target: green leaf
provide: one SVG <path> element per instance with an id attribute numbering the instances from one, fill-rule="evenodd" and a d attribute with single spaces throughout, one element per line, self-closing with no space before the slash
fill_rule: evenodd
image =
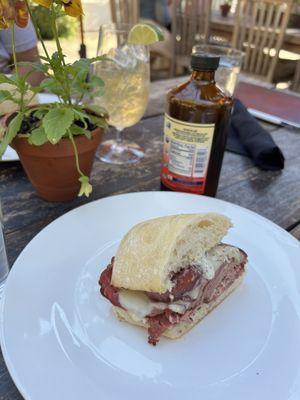
<path id="1" fill-rule="evenodd" d="M 42 121 L 43 126 L 45 130 L 48 139 L 52 144 L 56 144 L 66 133 L 72 124 L 74 120 L 74 113 L 72 109 L 68 108 L 58 108 L 58 107 L 50 110 L 45 116 Z"/>
<path id="2" fill-rule="evenodd" d="M 91 139 L 91 131 L 88 130 L 80 127 L 74 124 L 73 124 L 70 129 L 71 133 L 74 135 L 84 135 L 89 139 Z"/>
<path id="3" fill-rule="evenodd" d="M 107 128 L 107 123 L 105 119 L 100 117 L 89 115 L 89 119 L 91 123 L 99 127 L 105 128 L 106 126 Z"/>
<path id="4" fill-rule="evenodd" d="M 9 78 L 5 75 L 4 74 L 0 74 L 0 84 L 4 83 L 8 83 L 12 85 L 15 85 L 16 84 L 15 81 L 10 78 Z"/>
<path id="5" fill-rule="evenodd" d="M 23 118 L 23 113 L 18 113 L 9 123 L 9 125 L 3 139 L 0 144 L 0 157 L 1 159 L 8 146 L 17 134 L 19 132 Z"/>
<path id="6" fill-rule="evenodd" d="M 29 137 L 28 142 L 31 144 L 38 146 L 45 144 L 48 140 L 47 136 L 43 127 L 44 126 L 37 127 L 39 128 L 34 129 Z"/>
<path id="7" fill-rule="evenodd" d="M 34 116 L 39 119 L 42 120 L 45 115 L 49 110 L 50 109 L 44 108 L 40 108 L 38 109 L 34 112 Z"/>
<path id="8" fill-rule="evenodd" d="M 55 78 L 49 78 L 45 79 L 41 82 L 40 87 L 43 89 L 45 89 L 52 93 L 60 95 L 66 94 L 64 92 L 64 90 L 61 85 L 61 84 L 58 83 Z"/>
<path id="9" fill-rule="evenodd" d="M 89 71 L 90 65 L 90 61 L 88 59 L 84 59 L 82 58 L 78 60 L 76 60 L 72 65 L 71 63 L 70 67 L 76 70 L 80 70 L 85 69 L 83 70 Z"/>
<path id="10" fill-rule="evenodd" d="M 22 61 L 18 62 L 18 65 L 22 67 L 30 67 L 31 71 L 31 73 L 35 71 L 41 72 L 46 74 L 48 72 L 50 65 L 48 64 L 42 64 L 39 62 L 35 62 L 35 63 L 28 61 Z"/>
<path id="11" fill-rule="evenodd" d="M 91 112 L 97 115 L 97 116 L 106 117 L 108 116 L 108 114 L 105 108 L 102 107 L 97 105 L 89 105 L 91 104 L 85 106 L 86 110 Z"/>
<path id="12" fill-rule="evenodd" d="M 30 89 L 31 92 L 35 94 L 39 93 L 44 90 L 43 89 L 41 86 L 40 86 L 32 86 Z"/>
<path id="13" fill-rule="evenodd" d="M 53 53 L 51 57 L 50 62 L 51 65 L 54 70 L 62 70 L 63 67 L 61 58 L 58 52 L 57 51 Z M 62 57 L 65 58 L 64 54 Z"/>
<path id="14" fill-rule="evenodd" d="M 97 86 L 104 87 L 105 83 L 104 82 L 101 78 L 95 75 L 92 75 L 89 83 L 90 83 L 91 86 Z"/>
<path id="15" fill-rule="evenodd" d="M 80 111 L 76 109 L 73 109 L 73 111 L 75 115 L 75 119 L 78 119 L 84 123 L 84 126 L 86 130 L 88 126 L 87 123 L 85 119 L 90 117 L 88 116 L 89 115 L 84 112 Z"/>
<path id="16" fill-rule="evenodd" d="M 31 66 L 34 71 L 42 72 L 43 73 L 47 73 L 49 69 L 49 64 L 33 63 L 31 63 Z"/>
<path id="17" fill-rule="evenodd" d="M 39 58 L 44 61 L 48 62 L 48 58 L 40 55 Z"/>
<path id="18" fill-rule="evenodd" d="M 12 97 L 12 92 L 11 92 L 7 90 L 0 90 L 0 103 L 1 103 L 7 100 L 13 100 Z"/>
<path id="19" fill-rule="evenodd" d="M 88 59 L 91 64 L 95 62 L 102 61 L 106 61 L 111 59 L 105 55 L 100 55 L 102 56 L 93 57 L 95 58 L 90 58 Z"/>

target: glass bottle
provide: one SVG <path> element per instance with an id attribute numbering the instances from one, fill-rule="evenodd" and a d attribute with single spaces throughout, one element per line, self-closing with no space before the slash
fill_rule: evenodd
<path id="1" fill-rule="evenodd" d="M 164 143 L 161 176 L 162 189 L 180 191 L 215 196 L 217 189 L 225 148 L 232 105 L 232 98 L 221 90 L 215 83 L 215 73 L 219 64 L 219 57 L 200 54 L 192 54 L 191 59 L 192 74 L 188 81 L 172 89 L 168 92 L 164 128 Z"/>

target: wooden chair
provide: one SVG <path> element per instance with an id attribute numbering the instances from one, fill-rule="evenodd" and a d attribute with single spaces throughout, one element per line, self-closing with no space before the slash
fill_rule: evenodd
<path id="1" fill-rule="evenodd" d="M 296 69 L 294 77 L 292 81 L 291 89 L 294 91 L 300 92 L 300 60 L 298 60 L 296 67 Z"/>
<path id="2" fill-rule="evenodd" d="M 239 0 L 236 13 L 236 22 L 233 35 L 233 47 L 245 52 L 242 69 L 247 72 L 257 75 L 264 76 L 268 82 L 272 82 L 275 70 L 278 60 L 291 10 L 293 0 Z"/>
<path id="3" fill-rule="evenodd" d="M 137 0 L 110 0 L 111 16 L 113 24 L 114 23 L 121 23 L 136 24 L 139 20 L 139 1 Z"/>
<path id="4" fill-rule="evenodd" d="M 211 4 L 213 0 L 173 0 L 172 31 L 172 51 L 171 72 L 171 76 L 175 75 L 178 66 L 188 66 L 192 49 L 195 44 L 207 43 L 209 37 L 210 29 Z"/>

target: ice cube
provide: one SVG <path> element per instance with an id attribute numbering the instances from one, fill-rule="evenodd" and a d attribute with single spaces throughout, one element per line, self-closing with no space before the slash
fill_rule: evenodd
<path id="1" fill-rule="evenodd" d="M 130 68 L 134 68 L 136 65 L 137 60 L 135 56 L 132 47 L 133 46 L 125 45 L 119 48 L 112 49 L 107 53 L 108 57 L 112 59 L 119 67 L 128 69 Z"/>
<path id="2" fill-rule="evenodd" d="M 134 45 L 132 46 L 134 55 L 136 59 L 145 63 L 149 62 L 149 52 L 147 47 L 143 45 Z"/>

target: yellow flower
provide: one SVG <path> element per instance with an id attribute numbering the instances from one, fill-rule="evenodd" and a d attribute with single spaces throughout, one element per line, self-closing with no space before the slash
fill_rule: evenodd
<path id="1" fill-rule="evenodd" d="M 35 3 L 47 8 L 50 8 L 53 2 L 53 0 L 33 0 Z"/>
<path id="2" fill-rule="evenodd" d="M 81 184 L 80 190 L 78 194 L 79 197 L 83 196 L 84 194 L 87 198 L 92 192 L 92 186 L 89 182 L 89 178 L 86 176 L 81 176 L 79 179 L 79 180 Z"/>
<path id="3" fill-rule="evenodd" d="M 62 0 L 66 14 L 73 17 L 78 17 L 81 15 L 83 15 L 83 11 L 81 3 L 81 0 Z"/>
<path id="4" fill-rule="evenodd" d="M 1 16 L 0 19 L 0 29 L 7 29 L 13 26 L 14 21 L 10 20 L 7 21 L 4 17 Z"/>
<path id="5" fill-rule="evenodd" d="M 61 0 L 61 3 L 63 6 L 66 14 L 73 17 L 78 17 L 81 15 L 83 15 L 83 11 L 82 7 L 81 0 Z M 49 8 L 50 8 L 53 3 L 53 0 L 32 0 L 36 3 L 44 7 Z"/>
<path id="6" fill-rule="evenodd" d="M 27 8 L 25 2 L 22 0 L 1 0 L 0 7 L 0 29 L 7 29 L 12 27 L 14 23 L 22 28 L 26 27 L 28 22 L 29 17 Z"/>
<path id="7" fill-rule="evenodd" d="M 7 29 L 13 26 L 15 13 L 14 6 L 12 2 L 8 0 L 1 0 L 0 5 L 0 29 Z"/>

